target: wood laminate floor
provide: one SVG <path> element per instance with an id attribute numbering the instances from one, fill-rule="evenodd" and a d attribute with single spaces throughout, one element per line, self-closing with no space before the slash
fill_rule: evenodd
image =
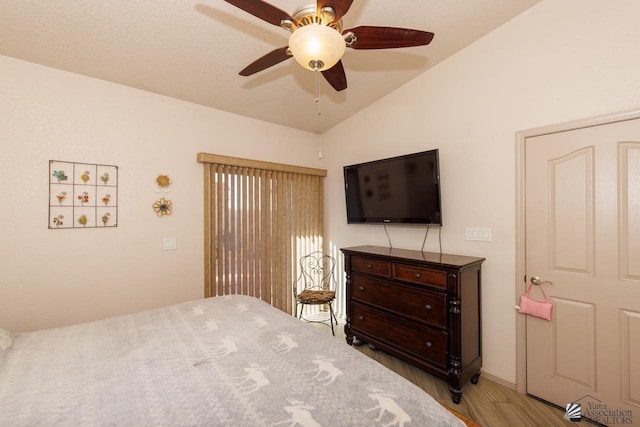
<path id="1" fill-rule="evenodd" d="M 474 420 L 483 426 L 492 427 L 526 427 L 576 426 L 574 423 L 564 419 L 564 410 L 527 396 L 516 392 L 505 386 L 490 380 L 481 376 L 477 385 L 467 384 L 464 389 L 461 403 L 456 405 L 452 402 L 447 383 L 443 380 L 433 376 L 421 369 L 403 361 L 380 350 L 374 351 L 365 344 L 354 348 L 392 370 L 420 387 L 431 395 L 440 403 Z M 336 338 L 344 341 L 344 325 L 340 324 L 336 330 Z M 319 327 L 329 329 L 319 324 Z"/>

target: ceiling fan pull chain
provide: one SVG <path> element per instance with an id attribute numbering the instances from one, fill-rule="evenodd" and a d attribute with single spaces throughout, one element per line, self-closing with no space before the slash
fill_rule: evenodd
<path id="1" fill-rule="evenodd" d="M 319 99 L 320 94 L 319 83 L 319 78 L 320 72 L 317 68 L 314 73 L 315 75 L 315 96 L 314 101 L 317 105 L 318 109 L 318 116 L 322 115 L 321 114 L 320 105 L 320 97 Z"/>

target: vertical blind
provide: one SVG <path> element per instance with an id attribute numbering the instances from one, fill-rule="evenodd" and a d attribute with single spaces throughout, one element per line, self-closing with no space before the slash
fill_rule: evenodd
<path id="1" fill-rule="evenodd" d="M 292 313 L 294 305 L 292 290 L 292 285 L 297 273 L 297 261 L 302 255 L 317 250 L 323 250 L 323 180 L 326 170 L 308 168 L 202 153 L 198 153 L 198 161 L 204 164 L 205 242 L 205 297 L 233 294 L 242 294 L 257 297 L 286 312 Z"/>

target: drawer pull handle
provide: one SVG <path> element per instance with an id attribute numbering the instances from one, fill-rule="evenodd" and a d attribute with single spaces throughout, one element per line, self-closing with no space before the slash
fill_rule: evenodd
<path id="1" fill-rule="evenodd" d="M 365 318 L 363 316 L 359 316 L 358 318 L 359 320 L 363 320 Z"/>
<path id="2" fill-rule="evenodd" d="M 420 278 L 421 276 L 421 274 L 419 273 L 415 273 L 415 278 Z"/>
<path id="3" fill-rule="evenodd" d="M 432 344 L 430 341 L 427 341 L 426 344 L 425 344 L 428 349 L 431 349 L 433 345 Z"/>
<path id="4" fill-rule="evenodd" d="M 365 287 L 363 286 L 359 286 L 359 290 L 362 291 L 366 290 L 365 289 Z"/>
<path id="5" fill-rule="evenodd" d="M 372 265 L 371 264 L 367 264 L 366 268 L 369 269 L 373 268 L 372 267 Z"/>
<path id="6" fill-rule="evenodd" d="M 432 306 L 430 304 L 426 304 L 425 307 L 425 308 L 427 311 L 431 311 L 432 310 Z"/>

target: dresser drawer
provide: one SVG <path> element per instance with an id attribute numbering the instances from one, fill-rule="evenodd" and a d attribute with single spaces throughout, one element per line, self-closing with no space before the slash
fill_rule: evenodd
<path id="1" fill-rule="evenodd" d="M 353 283 L 352 299 L 376 306 L 441 328 L 446 328 L 447 313 L 446 309 L 447 305 L 446 294 L 422 289 L 417 289 L 380 279 L 354 274 Z"/>
<path id="2" fill-rule="evenodd" d="M 365 272 L 366 273 L 373 274 L 385 277 L 390 277 L 391 273 L 391 263 L 387 261 L 376 260 L 372 259 L 354 256 L 351 261 L 353 271 Z"/>
<path id="3" fill-rule="evenodd" d="M 424 325 L 409 321 L 389 313 L 382 311 L 354 302 L 352 306 L 351 331 L 356 337 L 359 331 L 377 340 L 401 349 L 404 353 L 409 353 L 446 369 L 447 351 L 447 335 L 443 332 Z"/>
<path id="4" fill-rule="evenodd" d="M 433 286 L 446 289 L 446 272 L 401 264 L 393 263 L 393 278 L 399 280 L 416 284 Z"/>

